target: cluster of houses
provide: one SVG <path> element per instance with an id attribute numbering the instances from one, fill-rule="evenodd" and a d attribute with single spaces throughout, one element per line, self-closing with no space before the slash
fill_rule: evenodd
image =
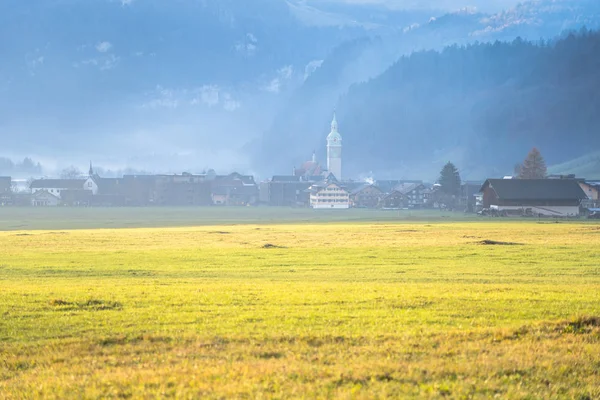
<path id="1" fill-rule="evenodd" d="M 310 207 L 317 209 L 378 208 L 388 209 L 419 208 L 432 208 L 438 206 L 434 202 L 435 187 L 419 181 L 377 181 L 370 183 L 349 181 L 339 182 L 332 173 L 327 176 L 306 176 L 302 175 L 278 176 L 257 184 L 252 176 L 235 173 L 227 175 L 218 175 L 212 171 L 204 174 L 150 175 L 126 175 L 121 178 L 102 178 L 90 168 L 89 175 L 84 178 L 60 179 L 35 179 L 29 184 L 28 205 L 41 207 L 54 206 L 254 206 L 262 205 L 271 206 Z M 18 203 L 11 196 L 11 179 L 0 177 L 0 204 L 27 205 L 22 202 Z"/>
<path id="2" fill-rule="evenodd" d="M 256 204 L 258 197 L 258 187 L 252 176 L 235 173 L 227 175 L 218 175 L 212 171 L 204 174 L 158 175 L 126 175 L 121 178 L 103 178 L 95 174 L 91 165 L 88 177 L 75 179 L 41 179 L 32 181 L 30 185 L 31 192 L 30 197 L 31 206 L 195 206 L 221 205 L 226 206 L 242 206 Z"/>
<path id="3" fill-rule="evenodd" d="M 253 206 L 302 207 L 317 209 L 336 209 L 363 208 L 391 210 L 406 209 L 433 209 L 446 207 L 446 200 L 440 186 L 417 181 L 395 180 L 377 180 L 372 182 L 338 181 L 334 175 L 308 175 L 306 169 L 299 169 L 291 176 L 276 176 L 257 184 L 253 176 L 238 174 L 218 175 L 212 171 L 204 174 L 152 175 L 126 175 L 121 178 L 101 178 L 90 168 L 89 177 L 74 179 L 40 179 L 30 182 L 30 194 L 13 194 L 11 179 L 7 177 L 0 177 L 0 205 L 61 206 Z M 452 206 L 456 209 L 501 216 L 520 215 L 565 217 L 579 215 L 581 210 L 600 211 L 600 183 L 569 176 L 535 180 L 503 179 L 489 179 L 484 182 L 466 182 L 462 184 L 461 194 L 453 199 Z"/>
<path id="4" fill-rule="evenodd" d="M 484 182 L 466 182 L 462 184 L 460 194 L 449 198 L 439 185 L 431 185 L 420 181 L 398 180 L 378 180 L 366 183 L 342 179 L 342 139 L 335 114 L 327 140 L 327 165 L 323 166 L 318 162 L 315 154 L 298 168 L 294 167 L 292 175 L 278 175 L 257 185 L 253 176 L 234 173 L 219 176 L 212 170 L 204 174 L 158 175 L 126 175 L 120 178 L 104 178 L 95 173 L 91 164 L 87 177 L 75 179 L 40 179 L 32 181 L 29 186 L 30 194 L 13 194 L 11 178 L 0 176 L 0 205 L 63 206 L 252 206 L 259 205 L 297 207 L 310 207 L 314 209 L 346 209 L 350 208 L 415 209 L 452 207 L 461 210 L 497 215 L 576 216 L 584 209 L 600 211 L 600 182 L 588 181 L 570 176 L 553 176 L 548 179 L 530 180 L 506 179 L 490 179 Z"/>

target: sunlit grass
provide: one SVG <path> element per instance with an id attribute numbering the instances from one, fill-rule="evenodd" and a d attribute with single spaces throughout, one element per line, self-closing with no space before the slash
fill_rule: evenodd
<path id="1" fill-rule="evenodd" d="M 207 398 L 249 397 L 366 398 L 407 397 L 596 398 L 600 396 L 600 272 L 598 257 L 600 225 L 565 223 L 359 223 L 212 226 L 183 228 L 0 232 L 0 398 L 162 397 Z M 509 244 L 484 245 L 485 240 Z"/>

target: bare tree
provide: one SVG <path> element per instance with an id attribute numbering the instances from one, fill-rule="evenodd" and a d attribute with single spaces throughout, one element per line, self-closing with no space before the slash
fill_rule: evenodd
<path id="1" fill-rule="evenodd" d="M 80 177 L 83 175 L 81 171 L 77 167 L 73 166 L 69 166 L 61 171 L 60 176 L 63 179 L 75 179 Z"/>

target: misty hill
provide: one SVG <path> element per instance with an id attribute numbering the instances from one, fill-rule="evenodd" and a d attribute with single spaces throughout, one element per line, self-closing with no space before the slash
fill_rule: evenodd
<path id="1" fill-rule="evenodd" d="M 550 45 L 538 45 L 518 40 L 513 42 L 450 47 L 441 52 L 422 52 L 403 58 L 377 79 L 355 86 L 340 100 L 339 119 L 345 130 L 346 159 L 355 173 L 371 169 L 378 171 L 393 170 L 406 174 L 433 176 L 440 165 L 448 159 L 458 163 L 464 174 L 473 178 L 510 173 L 514 164 L 520 161 L 531 147 L 538 146 L 549 164 L 558 163 L 600 148 L 600 116 L 597 111 L 600 106 L 600 33 L 583 33 L 569 36 Z"/>
<path id="2" fill-rule="evenodd" d="M 600 151 L 594 152 L 563 163 L 551 166 L 547 169 L 550 174 L 559 174 L 564 175 L 575 174 L 576 176 L 591 179 L 600 179 Z"/>
<path id="3" fill-rule="evenodd" d="M 5 0 L 0 3 L 0 34 L 4 39 L 0 48 L 0 130 L 7 148 L 17 154 L 40 153 L 48 157 L 86 151 L 85 158 L 104 153 L 114 155 L 133 154 L 141 157 L 156 152 L 182 153 L 200 145 L 225 146 L 214 138 L 236 132 L 234 141 L 239 141 L 242 133 L 249 136 L 269 118 L 280 94 L 300 83 L 333 48 L 344 41 L 365 35 L 369 30 L 360 21 L 350 24 L 343 17 L 338 25 L 312 26 L 305 24 L 285 1 L 261 0 L 180 0 L 174 1 L 152 0 Z M 187 146 L 173 143 L 173 139 L 186 142 Z"/>
<path id="4" fill-rule="evenodd" d="M 256 144 L 253 150 L 258 154 L 257 161 L 266 160 L 266 154 L 270 155 L 269 162 L 280 168 L 301 162 L 313 148 L 320 150 L 319 157 L 324 158 L 323 138 L 326 133 L 331 113 L 341 95 L 345 94 L 351 85 L 371 80 L 383 73 L 402 56 L 423 49 L 442 49 L 450 45 L 513 40 L 517 37 L 534 40 L 545 37 L 552 38 L 568 29 L 579 29 L 583 26 L 600 27 L 600 2 L 589 0 L 578 1 L 568 0 L 527 1 L 515 7 L 496 14 L 486 14 L 467 9 L 424 20 L 406 26 L 395 34 L 352 40 L 336 48 L 324 61 L 321 67 L 308 78 L 302 87 L 298 89 L 275 119 L 273 125 L 265 134 L 262 142 Z M 273 153 L 272 148 L 280 149 L 285 143 L 291 143 L 295 152 L 289 153 L 278 151 Z M 262 164 L 264 170 L 273 166 Z"/>
<path id="5" fill-rule="evenodd" d="M 127 166 L 150 170 L 200 170 L 208 167 L 253 171 L 269 162 L 269 171 L 289 167 L 290 159 L 305 159 L 314 148 L 320 149 L 332 108 L 352 84 L 377 77 L 404 54 L 420 49 L 441 49 L 444 45 L 514 35 L 531 25 L 532 35 L 584 23 L 594 26 L 593 1 L 573 2 L 569 9 L 560 8 L 546 9 L 543 2 L 530 3 L 527 13 L 544 15 L 521 23 L 521 14 L 492 15 L 463 11 L 440 17 L 444 12 L 423 9 L 394 10 L 378 5 L 316 0 L 169 0 L 7 0 L 0 2 L 0 35 L 5 39 L 0 46 L 0 133 L 4 141 L 1 156 L 22 159 L 28 155 L 59 168 L 75 163 L 84 166 L 91 158 L 116 170 Z M 291 136 L 301 144 L 293 155 L 280 151 L 282 158 L 273 157 L 273 137 Z M 261 148 L 260 134 L 269 131 L 257 161 L 249 160 L 249 149 Z"/>

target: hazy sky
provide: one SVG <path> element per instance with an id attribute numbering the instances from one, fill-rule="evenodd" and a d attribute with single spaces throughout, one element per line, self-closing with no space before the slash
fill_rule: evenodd
<path id="1" fill-rule="evenodd" d="M 394 8 L 427 8 L 453 10 L 466 7 L 476 7 L 483 11 L 497 11 L 503 9 L 512 7 L 524 0 L 335 0 L 350 3 L 373 3 L 384 4 Z"/>

